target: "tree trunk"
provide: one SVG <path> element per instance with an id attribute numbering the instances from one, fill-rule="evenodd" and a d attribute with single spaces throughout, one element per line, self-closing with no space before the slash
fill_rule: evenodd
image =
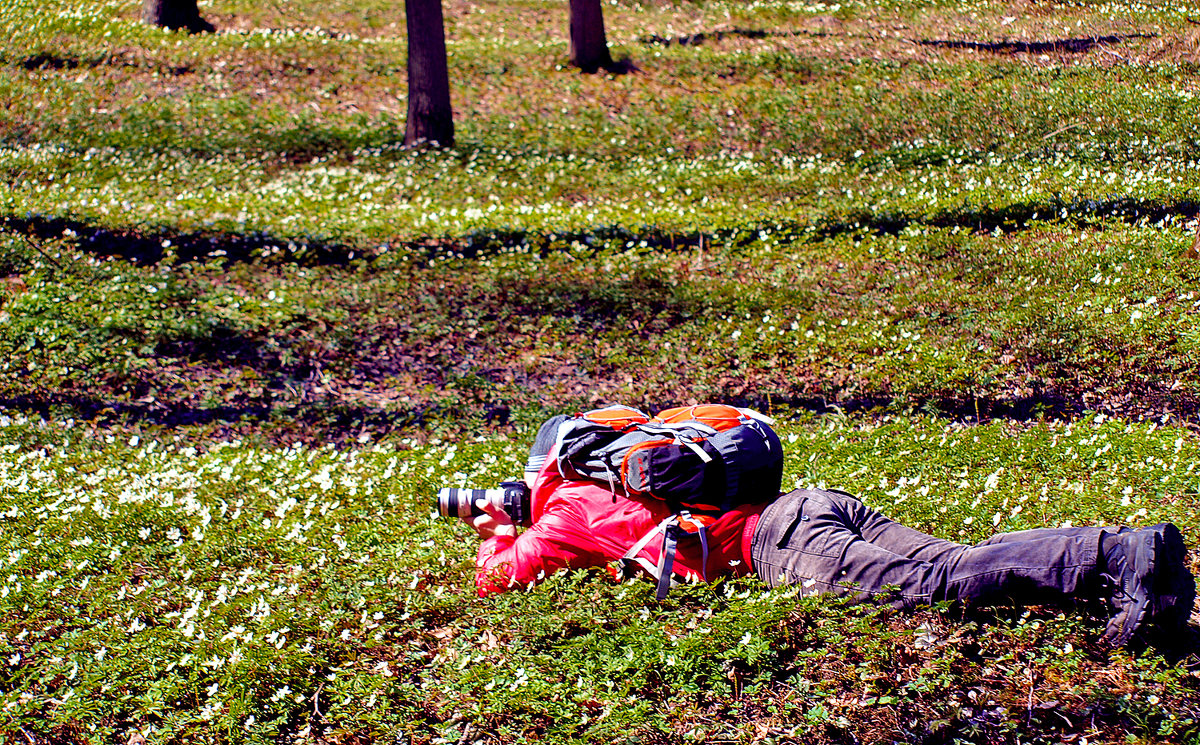
<path id="1" fill-rule="evenodd" d="M 146 23 L 175 30 L 184 29 L 191 33 L 210 32 L 215 30 L 214 26 L 200 16 L 197 5 L 197 0 L 143 0 L 143 19 Z"/>
<path id="2" fill-rule="evenodd" d="M 408 110 L 404 145 L 411 146 L 424 142 L 446 148 L 453 147 L 453 121 L 449 87 L 448 69 L 441 0 L 405 0 L 408 41 Z"/>
<path id="3" fill-rule="evenodd" d="M 570 62 L 585 72 L 593 73 L 600 69 L 612 66 L 612 61 L 607 44 L 604 26 L 601 0 L 569 0 Z"/>

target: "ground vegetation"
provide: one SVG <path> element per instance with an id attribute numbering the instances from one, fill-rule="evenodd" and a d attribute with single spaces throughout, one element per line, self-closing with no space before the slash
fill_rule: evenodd
<path id="1" fill-rule="evenodd" d="M 928 609 L 909 615 L 735 581 L 681 588 L 659 606 L 647 584 L 612 584 L 601 572 L 556 576 L 531 592 L 480 600 L 471 593 L 474 534 L 430 514 L 437 486 L 483 485 L 513 476 L 542 417 L 615 399 L 649 408 L 711 399 L 751 405 L 777 417 L 787 450 L 785 484 L 844 488 L 907 524 L 951 540 L 978 541 L 997 531 L 1071 524 L 1177 522 L 1192 545 L 1200 540 L 1200 259 L 1196 235 L 1200 129 L 1196 81 L 1200 10 L 1176 4 L 935 0 L 605 2 L 602 13 L 616 68 L 588 76 L 573 67 L 562 5 L 528 0 L 454 0 L 444 3 L 455 148 L 405 149 L 407 42 L 403 7 L 371 0 L 203 5 L 218 33 L 189 35 L 144 25 L 138 2 L 0 0 L 0 600 L 0 733 L 27 743 L 700 742 L 1197 742 L 1200 738 L 1198 627 L 1150 647 L 1111 651 L 1099 642 L 1105 607 Z"/>

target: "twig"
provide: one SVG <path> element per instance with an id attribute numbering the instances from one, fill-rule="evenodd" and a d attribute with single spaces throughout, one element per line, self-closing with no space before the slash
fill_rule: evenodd
<path id="1" fill-rule="evenodd" d="M 47 253 L 42 247 L 27 234 L 22 235 L 27 243 L 46 259 L 48 261 L 61 271 L 63 268 L 61 264 Z"/>
<path id="2" fill-rule="evenodd" d="M 1060 133 L 1082 126 L 1083 122 L 1076 122 L 1076 123 L 1064 126 L 1045 135 L 1040 139 L 1046 140 Z"/>
<path id="3" fill-rule="evenodd" d="M 1027 700 L 1027 721 L 1032 724 L 1033 712 L 1033 704 L 1035 677 L 1035 672 L 1032 664 L 1028 667 L 1029 677 L 1029 684 Z"/>
<path id="4" fill-rule="evenodd" d="M 31 745 L 36 745 L 36 742 L 32 736 L 23 728 L 19 728 L 21 732 L 26 738 Z"/>
<path id="5" fill-rule="evenodd" d="M 1105 53 L 1118 58 L 1125 61 L 1129 59 L 1117 53 L 1107 49 L 1102 46 L 1095 47 L 1101 52 Z"/>
<path id="6" fill-rule="evenodd" d="M 318 687 L 312 698 L 313 706 L 313 717 L 317 718 L 321 717 L 318 707 L 319 701 L 319 696 L 324 687 L 324 682 L 321 682 Z"/>
<path id="7" fill-rule="evenodd" d="M 462 745 L 467 742 L 475 730 L 470 722 L 464 723 L 464 728 L 461 736 L 458 741 L 458 745 Z"/>

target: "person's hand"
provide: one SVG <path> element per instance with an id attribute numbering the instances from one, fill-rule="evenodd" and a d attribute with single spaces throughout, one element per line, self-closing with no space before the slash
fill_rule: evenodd
<path id="1" fill-rule="evenodd" d="M 516 525 L 512 521 L 509 515 L 500 508 L 482 499 L 475 502 L 476 506 L 483 510 L 484 514 L 471 519 L 470 523 L 482 539 L 486 540 L 496 535 L 504 535 L 516 537 L 517 533 Z"/>

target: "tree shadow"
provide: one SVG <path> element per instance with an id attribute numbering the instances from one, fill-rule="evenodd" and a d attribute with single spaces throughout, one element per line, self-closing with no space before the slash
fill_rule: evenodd
<path id="1" fill-rule="evenodd" d="M 182 76 L 193 72 L 192 65 L 161 65 L 117 53 L 87 57 L 83 57 L 47 52 L 40 52 L 23 58 L 12 60 L 0 55 L 1 62 L 11 62 L 28 71 L 47 70 L 61 71 L 83 68 L 96 68 L 108 65 L 116 67 L 139 67 L 157 70 L 164 74 L 175 76 Z"/>
<path id="2" fill-rule="evenodd" d="M 918 40 L 911 42 L 923 46 L 957 49 L 968 49 L 998 54 L 1040 54 L 1055 53 L 1082 54 L 1107 44 L 1119 44 L 1132 39 L 1156 38 L 1158 34 L 1146 33 L 1136 33 L 1074 38 L 1044 41 L 998 41 L 992 42 L 942 39 Z M 783 38 L 810 35 L 814 32 L 803 30 L 771 30 L 744 28 L 728 29 L 669 37 L 652 34 L 640 37 L 639 42 L 643 44 L 665 46 L 699 46 L 709 41 L 718 42 L 728 38 L 739 38 L 757 40 L 772 38 Z"/>
<path id="3" fill-rule="evenodd" d="M 630 57 L 622 57 L 621 59 L 612 61 L 603 68 L 608 74 L 615 75 L 624 75 L 639 72 L 639 69 Z"/>
<path id="4" fill-rule="evenodd" d="M 883 213 L 867 210 L 847 212 L 815 222 L 776 220 L 770 224 L 773 233 L 780 238 L 823 240 L 846 234 L 863 233 L 894 235 L 912 226 L 926 226 L 934 228 L 963 228 L 979 232 L 1010 232 L 1023 229 L 1031 222 L 1039 219 L 1075 226 L 1103 219 L 1115 219 L 1130 223 L 1156 223 L 1168 217 L 1196 218 L 1200 213 L 1200 199 L 1183 199 L 1172 202 L 1155 199 L 1112 197 L 1104 199 L 1045 200 L 971 209 L 948 209 L 928 215 L 916 215 L 903 212 Z M 598 251 L 636 244 L 644 249 L 659 251 L 702 251 L 714 245 L 746 245 L 757 240 L 758 228 L 754 226 L 707 232 L 672 232 L 646 226 L 639 232 L 617 224 L 580 231 L 556 231 L 554 242 L 538 231 L 499 229 L 478 230 L 450 243 L 423 244 L 429 258 L 433 259 L 449 255 L 471 258 L 484 258 L 518 249 L 545 256 L 565 246 L 589 246 Z M 930 156 L 928 163 L 937 164 L 945 156 Z"/>
<path id="5" fill-rule="evenodd" d="M 78 58 L 53 55 L 42 53 L 25 58 L 19 62 L 20 66 L 29 71 L 42 69 L 57 70 L 71 70 L 79 68 L 82 63 Z"/>
<path id="6" fill-rule="evenodd" d="M 927 217 L 917 218 L 900 213 L 884 214 L 863 211 L 819 222 L 810 233 L 814 238 L 823 239 L 859 232 L 867 232 L 882 235 L 894 235 L 913 225 L 923 225 L 935 228 L 966 228 L 980 232 L 1010 232 L 1022 229 L 1039 217 L 1045 220 L 1074 226 L 1102 219 L 1114 219 L 1132 223 L 1156 223 L 1170 216 L 1193 218 L 1200 214 L 1200 200 L 1183 199 L 1173 203 L 1159 200 L 1113 197 L 1106 199 L 1077 199 L 1069 202 L 1061 201 L 1022 202 L 996 207 L 961 210 L 948 210 Z"/>
<path id="7" fill-rule="evenodd" d="M 39 216 L 20 217 L 9 215 L 0 217 L 0 228 L 43 240 L 57 239 L 69 231 L 75 234 L 80 249 L 96 255 L 118 257 L 139 265 L 155 264 L 167 258 L 177 262 L 200 262 L 216 260 L 237 263 L 260 261 L 288 263 L 310 266 L 345 265 L 355 258 L 356 250 L 347 245 L 300 238 L 283 238 L 264 233 L 235 234 L 225 233 L 179 233 L 171 231 L 109 228 L 74 219 Z"/>
<path id="8" fill-rule="evenodd" d="M 121 427 L 149 425 L 167 428 L 210 427 L 239 431 L 248 427 L 289 441 L 299 439 L 307 442 L 339 444 L 365 431 L 383 434 L 425 426 L 438 413 L 435 406 L 415 405 L 393 409 L 325 401 L 284 406 L 248 401 L 211 406 L 172 405 L 114 400 L 101 396 L 55 393 L 0 396 L 0 411 L 17 411 L 45 418 L 68 416 L 101 427 Z M 501 425 L 508 424 L 508 411 L 485 415 L 485 421 Z"/>
<path id="9" fill-rule="evenodd" d="M 640 68 L 627 56 L 617 60 L 597 61 L 586 64 L 572 62 L 573 66 L 581 73 L 591 75 L 602 71 L 610 75 L 623 75 L 638 72 Z"/>
<path id="10" fill-rule="evenodd" d="M 990 42 L 934 39 L 916 41 L 918 45 L 954 49 L 967 49 L 998 54 L 1048 54 L 1052 53 L 1073 54 L 1083 54 L 1106 44 L 1118 44 L 1130 39 L 1155 38 L 1156 34 L 1137 34 L 1112 35 L 1029 42 L 1023 41 L 1002 41 Z"/>
<path id="11" fill-rule="evenodd" d="M 758 39 L 792 37 L 800 35 L 804 32 L 794 31 L 772 31 L 759 29 L 735 28 L 728 30 L 722 30 L 670 37 L 665 37 L 653 34 L 645 36 L 639 38 L 639 42 L 647 45 L 672 46 L 699 46 L 708 41 L 719 41 L 728 38 Z"/>

